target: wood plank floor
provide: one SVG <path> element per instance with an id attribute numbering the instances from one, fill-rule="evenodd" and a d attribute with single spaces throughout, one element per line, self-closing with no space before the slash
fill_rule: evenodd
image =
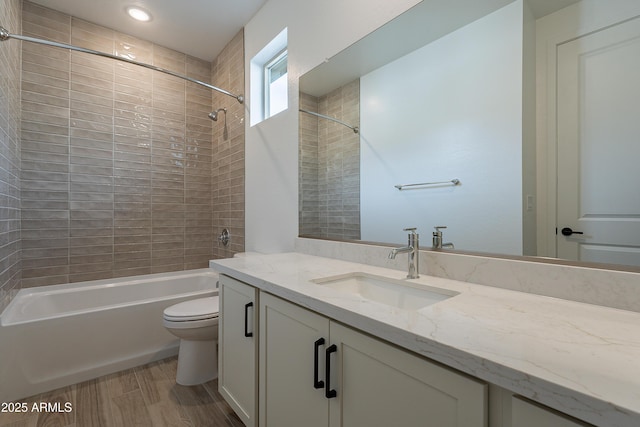
<path id="1" fill-rule="evenodd" d="M 218 386 L 217 379 L 201 385 L 186 387 L 175 383 L 177 364 L 177 358 L 173 357 L 168 359 L 99 378 L 21 400 L 27 404 L 29 409 L 26 413 L 0 413 L 0 427 L 93 427 L 168 426 L 215 427 L 222 426 L 245 427 L 239 419 L 217 391 Z M 33 404 L 38 405 L 41 401 L 50 405 L 49 411 L 33 411 Z M 71 406 L 69 413 L 64 411 L 69 402 Z M 55 407 L 55 403 L 59 402 L 60 412 Z"/>

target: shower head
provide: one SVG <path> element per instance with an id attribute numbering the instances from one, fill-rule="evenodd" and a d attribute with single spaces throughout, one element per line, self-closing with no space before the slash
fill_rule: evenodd
<path id="1" fill-rule="evenodd" d="M 208 114 L 208 117 L 212 119 L 213 121 L 217 121 L 218 119 L 218 113 L 220 112 L 224 112 L 226 117 L 226 111 L 228 111 L 224 108 L 221 108 Z"/>

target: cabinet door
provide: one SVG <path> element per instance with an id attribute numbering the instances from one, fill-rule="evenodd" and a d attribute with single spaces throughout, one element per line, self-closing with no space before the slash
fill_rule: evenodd
<path id="1" fill-rule="evenodd" d="M 512 427 L 538 427 L 542 426 L 547 427 L 587 427 L 592 425 L 579 421 L 557 412 L 529 402 L 517 397 L 512 397 Z"/>
<path id="2" fill-rule="evenodd" d="M 318 379 L 324 380 L 325 349 L 329 344 L 329 319 L 265 293 L 261 293 L 260 302 L 260 391 L 259 395 L 260 407 L 260 427 L 328 427 L 328 402 L 324 395 L 324 387 L 316 383 Z"/>
<path id="3" fill-rule="evenodd" d="M 337 351 L 331 355 L 331 387 L 336 389 L 336 397 L 329 400 L 331 427 L 342 426 L 346 427 L 359 426 L 376 427 L 400 426 L 415 427 L 487 427 L 487 389 L 485 384 L 378 340 L 336 323 L 331 323 L 331 342 L 337 345 Z"/>
<path id="4" fill-rule="evenodd" d="M 219 390 L 221 394 L 237 414 L 246 426 L 256 426 L 257 380 L 257 345 L 258 341 L 257 318 L 257 289 L 226 276 L 222 275 L 220 279 L 220 310 L 219 333 Z"/>

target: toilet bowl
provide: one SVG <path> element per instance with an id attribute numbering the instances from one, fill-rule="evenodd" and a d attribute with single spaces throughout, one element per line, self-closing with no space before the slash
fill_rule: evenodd
<path id="1" fill-rule="evenodd" d="M 219 301 L 218 296 L 215 296 L 186 301 L 170 306 L 164 310 L 163 323 L 169 332 L 181 339 L 179 350 L 176 383 L 183 385 L 192 385 L 201 384 L 216 378 L 218 373 L 217 359 Z"/>

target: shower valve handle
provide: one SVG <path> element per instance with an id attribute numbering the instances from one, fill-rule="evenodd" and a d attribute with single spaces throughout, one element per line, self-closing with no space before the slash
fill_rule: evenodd
<path id="1" fill-rule="evenodd" d="M 229 244 L 230 240 L 230 233 L 228 229 L 226 228 L 224 229 L 223 229 L 221 233 L 218 237 L 218 241 L 224 245 L 225 246 L 227 246 Z"/>

